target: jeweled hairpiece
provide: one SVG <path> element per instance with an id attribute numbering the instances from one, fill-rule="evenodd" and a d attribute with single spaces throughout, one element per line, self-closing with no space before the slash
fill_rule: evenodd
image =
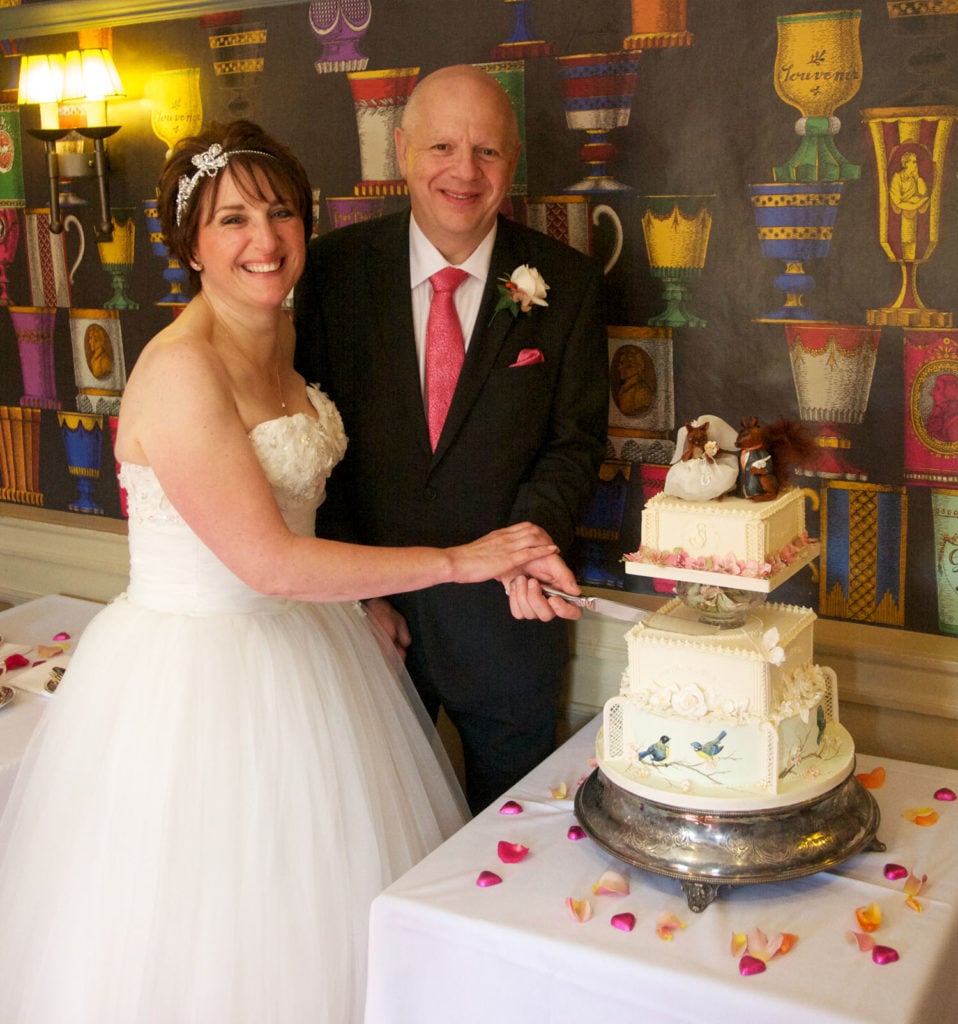
<path id="1" fill-rule="evenodd" d="M 215 178 L 221 169 L 226 167 L 231 156 L 239 154 L 257 155 L 271 158 L 272 154 L 258 150 L 247 149 L 223 150 L 220 143 L 213 143 L 205 152 L 193 156 L 191 161 L 198 170 L 191 176 L 184 174 L 179 178 L 176 202 L 176 225 L 180 225 L 192 194 L 200 178 L 204 176 Z"/>

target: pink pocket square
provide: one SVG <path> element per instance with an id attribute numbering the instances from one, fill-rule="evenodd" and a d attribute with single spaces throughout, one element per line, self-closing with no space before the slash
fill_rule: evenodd
<path id="1" fill-rule="evenodd" d="M 523 348 L 518 354 L 517 359 L 514 363 L 510 364 L 510 368 L 526 366 L 545 362 L 544 357 L 540 349 Z"/>

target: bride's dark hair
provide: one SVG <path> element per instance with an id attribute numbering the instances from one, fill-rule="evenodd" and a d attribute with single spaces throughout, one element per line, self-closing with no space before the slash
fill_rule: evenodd
<path id="1" fill-rule="evenodd" d="M 193 161 L 218 144 L 226 158 L 236 185 L 247 197 L 265 201 L 273 198 L 264 194 L 257 171 L 262 173 L 276 197 L 290 204 L 303 222 L 306 242 L 311 236 L 313 217 L 312 193 L 305 169 L 290 149 L 270 136 L 259 126 L 247 120 L 238 120 L 228 123 L 210 123 L 195 135 L 179 140 L 162 169 L 157 189 L 157 206 L 164 240 L 172 256 L 188 269 L 193 290 L 199 291 L 200 275 L 191 265 L 197 235 L 204 213 L 209 219 L 221 184 L 220 168 L 204 174 Z M 184 177 L 193 184 L 184 190 L 180 182 Z"/>

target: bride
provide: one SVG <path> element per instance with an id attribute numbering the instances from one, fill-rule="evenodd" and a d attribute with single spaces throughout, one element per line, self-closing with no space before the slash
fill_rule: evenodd
<path id="1" fill-rule="evenodd" d="M 552 583 L 577 589 L 544 532 L 530 524 L 516 525 L 456 548 L 367 548 L 313 538 L 314 513 L 347 440 L 332 402 L 292 369 L 293 331 L 282 305 L 301 271 L 312 220 L 310 182 L 291 153 L 249 122 L 233 122 L 181 142 L 161 173 L 159 207 L 170 251 L 188 264 L 197 294 L 179 316 L 143 349 L 123 398 L 116 450 L 129 500 L 130 587 L 91 622 L 29 748 L 0 830 L 0 1016 L 4 1024 L 346 1024 L 362 1020 L 368 907 L 372 897 L 464 821 L 462 800 L 423 725 L 402 667 L 357 600 L 452 581 L 510 580 L 526 562 L 542 558 L 554 568 Z"/>

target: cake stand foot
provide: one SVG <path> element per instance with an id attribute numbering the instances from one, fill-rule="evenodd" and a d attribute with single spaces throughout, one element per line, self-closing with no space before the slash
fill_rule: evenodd
<path id="1" fill-rule="evenodd" d="M 692 912 L 701 913 L 716 899 L 719 893 L 720 885 L 694 880 L 682 880 L 680 883 L 687 900 L 688 906 Z"/>

